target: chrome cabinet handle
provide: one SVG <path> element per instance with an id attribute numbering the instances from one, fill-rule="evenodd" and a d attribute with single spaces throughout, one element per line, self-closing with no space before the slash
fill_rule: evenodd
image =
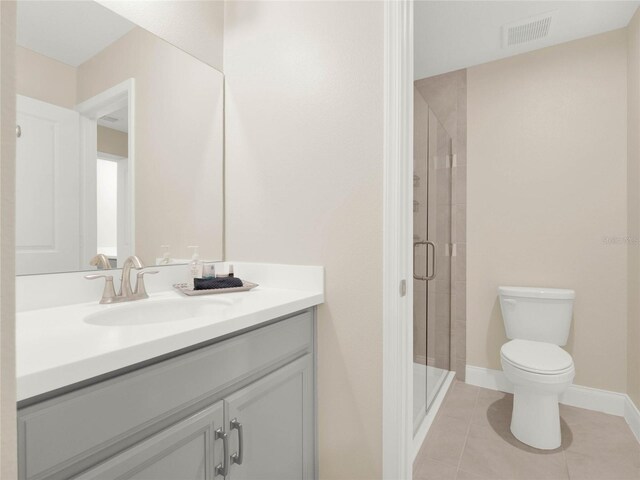
<path id="1" fill-rule="evenodd" d="M 16 137 L 19 138 L 22 136 L 22 132 L 21 127 L 20 125 L 16 125 Z"/>
<path id="2" fill-rule="evenodd" d="M 231 462 L 242 466 L 243 460 L 243 425 L 235 417 L 230 423 L 232 431 L 234 429 L 238 430 L 238 452 L 233 454 L 231 457 Z"/>
<path id="3" fill-rule="evenodd" d="M 428 281 L 433 280 L 436 276 L 437 272 L 436 267 L 436 247 L 434 243 L 430 241 L 419 241 L 413 243 L 413 270 L 414 268 L 413 278 L 417 280 Z M 417 275 L 416 272 L 415 259 L 416 261 L 416 250 L 419 245 L 427 245 L 427 265 L 429 264 L 428 257 L 428 250 L 431 246 L 433 253 L 432 272 L 429 276 L 427 268 L 427 275 Z"/>
<path id="4" fill-rule="evenodd" d="M 229 450 L 229 446 L 228 437 L 227 433 L 222 430 L 222 428 L 220 428 L 215 431 L 215 440 L 223 439 L 223 461 L 215 467 L 215 475 L 220 475 L 224 476 L 228 475 L 229 465 L 227 461 Z"/>

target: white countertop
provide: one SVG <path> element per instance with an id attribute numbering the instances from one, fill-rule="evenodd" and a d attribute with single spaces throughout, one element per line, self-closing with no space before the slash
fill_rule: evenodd
<path id="1" fill-rule="evenodd" d="M 19 401 L 85 380 L 193 345 L 214 339 L 323 303 L 322 272 L 318 289 L 299 290 L 261 285 L 251 291 L 192 297 L 186 297 L 176 291 L 168 290 L 151 293 L 148 299 L 112 305 L 100 305 L 97 301 L 23 311 L 17 313 L 17 397 Z M 161 302 L 160 305 L 172 305 L 176 302 L 208 302 L 216 305 L 215 313 L 205 314 L 177 321 L 143 322 L 120 325 L 108 325 L 87 321 L 87 316 L 110 310 L 137 308 L 143 302 Z"/>

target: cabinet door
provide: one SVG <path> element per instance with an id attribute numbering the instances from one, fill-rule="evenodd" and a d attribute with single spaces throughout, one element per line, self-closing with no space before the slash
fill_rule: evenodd
<path id="1" fill-rule="evenodd" d="M 215 474 L 216 467 L 223 461 L 222 439 L 216 440 L 216 430 L 223 426 L 223 402 L 221 401 L 145 440 L 75 478 L 79 480 L 119 480 L 124 479 L 147 480 L 209 480 L 224 478 Z"/>
<path id="2" fill-rule="evenodd" d="M 311 355 L 307 355 L 231 395 L 225 399 L 226 412 L 225 420 L 230 439 L 230 448 L 231 454 L 229 476 L 229 480 L 310 480 L 314 478 L 314 455 L 313 372 Z"/>

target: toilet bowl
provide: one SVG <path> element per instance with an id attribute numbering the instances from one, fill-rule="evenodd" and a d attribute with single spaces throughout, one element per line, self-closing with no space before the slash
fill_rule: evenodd
<path id="1" fill-rule="evenodd" d="M 575 375 L 575 369 L 571 356 L 555 344 L 517 339 L 504 344 L 501 349 L 501 362 L 504 374 L 514 387 L 514 401 L 511 424 L 511 431 L 518 440 L 535 448 L 548 450 L 558 448 L 561 444 L 561 432 L 558 407 L 559 397 L 571 384 Z"/>
<path id="2" fill-rule="evenodd" d="M 562 443 L 558 403 L 560 395 L 571 385 L 575 375 L 575 367 L 571 356 L 559 346 L 566 344 L 570 328 L 575 294 L 574 290 L 524 287 L 499 287 L 500 303 L 507 336 L 510 340 L 501 347 L 500 355 L 503 372 L 514 388 L 514 401 L 511 424 L 511 431 L 518 440 L 535 448 L 548 450 L 558 448 Z"/>

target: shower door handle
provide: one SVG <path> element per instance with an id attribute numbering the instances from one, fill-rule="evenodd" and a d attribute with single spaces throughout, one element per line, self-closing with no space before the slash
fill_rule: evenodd
<path id="1" fill-rule="evenodd" d="M 430 241 L 420 241 L 414 242 L 413 249 L 413 267 L 414 271 L 413 276 L 415 280 L 429 281 L 434 279 L 436 275 L 436 248 L 434 243 Z M 416 268 L 415 264 L 416 254 L 416 250 L 419 245 L 426 245 L 427 249 L 427 275 L 422 276 L 416 274 Z M 428 274 L 429 254 L 428 256 L 429 247 L 431 247 L 433 253 L 432 260 L 432 271 L 430 275 Z"/>
<path id="2" fill-rule="evenodd" d="M 422 280 L 424 281 L 428 280 L 427 276 L 423 276 L 419 275 L 416 274 L 416 267 L 415 263 L 416 257 L 416 250 L 418 246 L 423 245 L 428 245 L 428 242 L 424 241 L 417 241 L 419 242 L 414 242 L 413 247 L 413 278 L 417 280 Z"/>
<path id="3" fill-rule="evenodd" d="M 426 241 L 427 247 L 431 247 L 432 249 L 432 274 L 427 276 L 427 280 L 432 280 L 436 277 L 437 271 L 437 264 L 436 247 L 435 243 L 430 241 Z M 427 253 L 427 265 L 428 263 L 428 251 Z"/>

